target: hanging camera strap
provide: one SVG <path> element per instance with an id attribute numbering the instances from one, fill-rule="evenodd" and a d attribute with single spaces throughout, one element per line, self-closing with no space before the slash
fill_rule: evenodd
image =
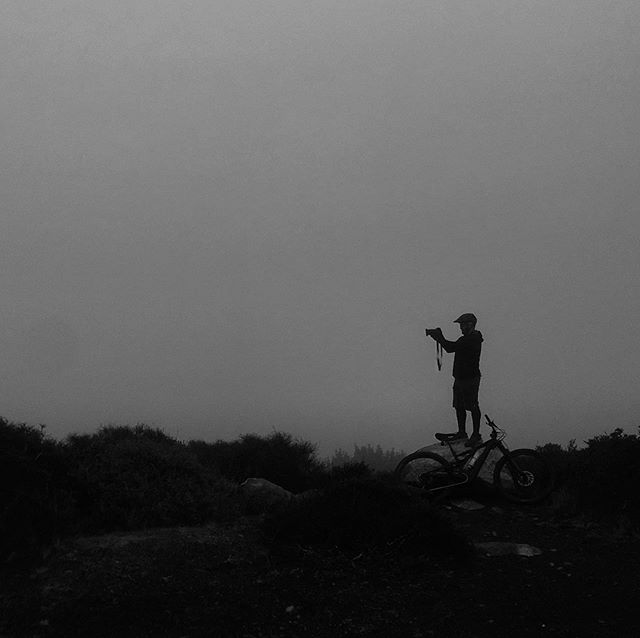
<path id="1" fill-rule="evenodd" d="M 436 358 L 438 371 L 441 371 L 442 367 L 443 352 L 443 348 L 441 344 L 440 343 L 436 341 Z"/>

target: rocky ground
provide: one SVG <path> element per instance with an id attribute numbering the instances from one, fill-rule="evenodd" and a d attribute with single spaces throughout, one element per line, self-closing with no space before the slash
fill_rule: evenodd
<path id="1" fill-rule="evenodd" d="M 167 529 L 75 539 L 59 546 L 39 565 L 5 564 L 0 574 L 0 636 L 67 637 L 292 637 L 403 636 L 408 638 L 502 636 L 624 637 L 640 635 L 640 553 L 637 548 L 638 539 L 553 515 L 547 507 L 528 508 L 488 503 L 481 510 L 457 500 L 458 506 L 449 504 L 442 511 L 471 542 L 469 556 L 456 558 L 400 557 L 393 551 L 371 555 L 346 555 L 335 550 L 297 547 L 275 552 L 266 548 L 256 518 L 246 518 L 233 525 Z"/>

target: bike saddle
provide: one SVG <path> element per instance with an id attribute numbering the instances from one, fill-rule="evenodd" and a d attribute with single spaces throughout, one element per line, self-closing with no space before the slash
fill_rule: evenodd
<path id="1" fill-rule="evenodd" d="M 466 435 L 462 435 L 458 433 L 436 433 L 435 436 L 436 439 L 442 442 L 462 440 L 467 440 L 468 437 Z"/>

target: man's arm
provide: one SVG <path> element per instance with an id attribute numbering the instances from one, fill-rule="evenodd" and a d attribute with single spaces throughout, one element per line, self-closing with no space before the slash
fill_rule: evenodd
<path id="1" fill-rule="evenodd" d="M 437 342 L 442 345 L 443 349 L 448 353 L 456 352 L 456 342 L 450 341 L 444 338 L 441 328 L 437 328 L 435 329 L 426 329 L 426 335 L 431 337 Z"/>

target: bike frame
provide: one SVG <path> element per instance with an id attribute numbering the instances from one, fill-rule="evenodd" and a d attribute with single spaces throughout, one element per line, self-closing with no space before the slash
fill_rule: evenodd
<path id="1" fill-rule="evenodd" d="M 467 477 L 466 483 L 474 480 L 478 475 L 490 453 L 496 449 L 500 451 L 502 455 L 509 456 L 509 451 L 505 444 L 498 437 L 498 430 L 494 423 L 487 417 L 485 417 L 492 430 L 489 440 L 475 447 L 457 454 L 450 441 L 445 441 L 441 442 L 441 446 L 448 446 L 454 460 L 448 462 L 454 470 L 464 470 Z M 467 467 L 467 465 L 472 458 L 479 450 L 483 450 L 471 465 Z"/>

